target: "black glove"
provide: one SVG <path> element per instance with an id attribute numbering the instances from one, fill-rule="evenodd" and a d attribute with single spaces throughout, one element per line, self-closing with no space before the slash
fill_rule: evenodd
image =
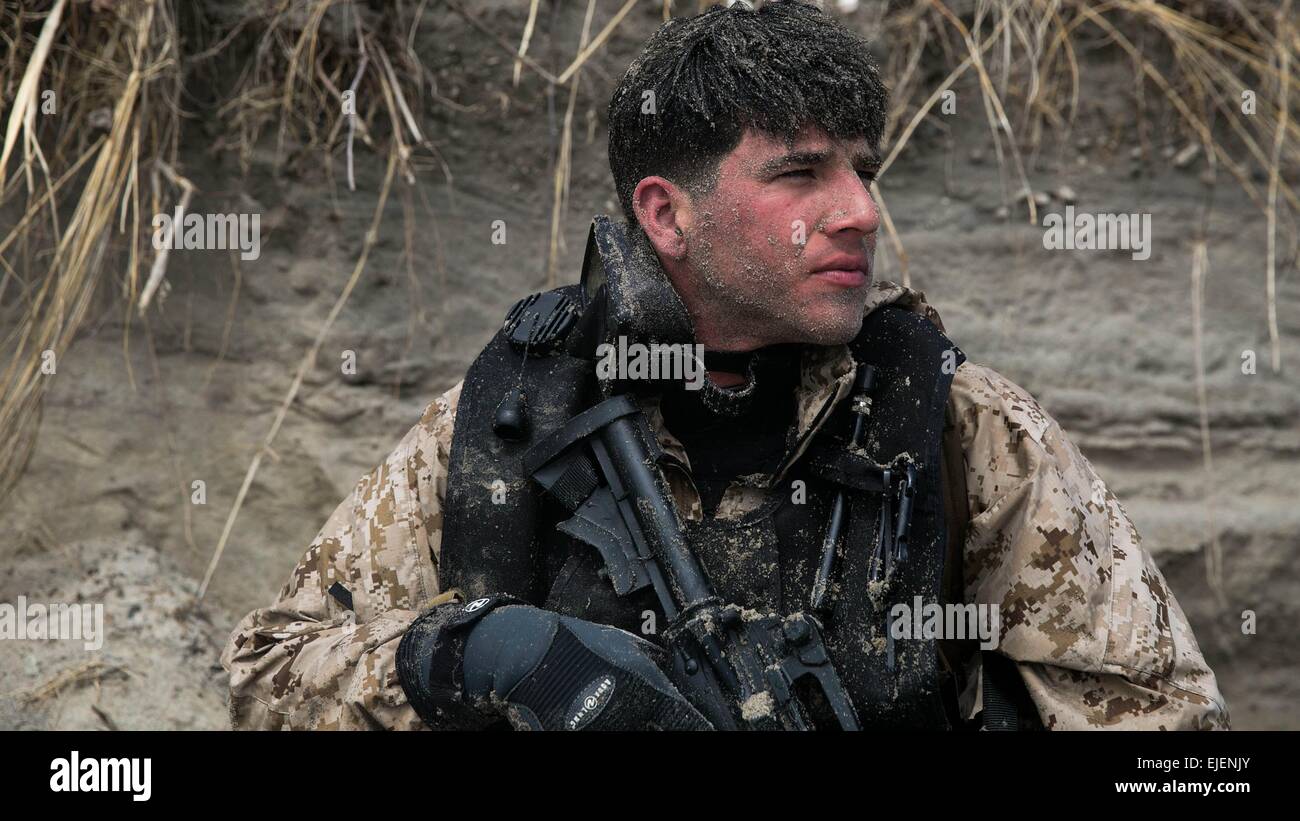
<path id="1" fill-rule="evenodd" d="M 509 597 L 490 597 L 456 607 L 455 614 L 438 607 L 415 624 L 398 647 L 398 672 L 410 700 L 427 723 L 447 726 L 446 718 L 460 718 L 459 727 L 473 723 L 464 720 L 466 705 L 480 715 L 505 715 L 517 729 L 576 730 L 712 729 L 710 724 L 680 694 L 659 667 L 663 650 L 631 633 L 522 604 Z"/>

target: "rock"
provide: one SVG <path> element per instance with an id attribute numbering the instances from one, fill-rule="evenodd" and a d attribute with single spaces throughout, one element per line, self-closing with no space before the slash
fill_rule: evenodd
<path id="1" fill-rule="evenodd" d="M 265 206 L 258 200 L 246 192 L 241 191 L 237 199 L 240 210 L 244 213 L 251 213 L 264 214 L 266 210 Z"/>
<path id="2" fill-rule="evenodd" d="M 423 360 L 407 358 L 384 366 L 381 371 L 379 382 L 387 386 L 398 386 L 404 388 L 418 387 L 424 384 L 432 373 L 429 364 Z"/>
<path id="3" fill-rule="evenodd" d="M 1049 205 L 1051 200 L 1050 196 L 1045 191 L 1034 192 L 1028 188 L 1021 188 L 1014 197 L 1015 202 L 1027 202 L 1032 200 L 1036 206 L 1041 207 Z"/>
<path id="4" fill-rule="evenodd" d="M 87 125 L 93 130 L 106 131 L 110 131 L 112 126 L 113 118 L 112 110 L 107 107 L 101 107 L 91 111 L 87 117 Z"/>
<path id="5" fill-rule="evenodd" d="M 287 279 L 291 289 L 297 294 L 307 297 L 311 297 L 318 294 L 322 286 L 328 286 L 336 274 L 329 264 L 323 261 L 315 259 L 298 259 L 292 261 L 287 273 Z"/>
<path id="6" fill-rule="evenodd" d="M 1067 185 L 1061 185 L 1053 192 L 1053 196 L 1058 200 L 1066 204 L 1073 204 L 1077 202 L 1078 196 L 1074 189 Z"/>
<path id="7" fill-rule="evenodd" d="M 288 277 L 291 289 L 296 293 L 302 296 L 310 297 L 314 296 L 319 292 L 316 281 L 310 274 L 295 266 L 290 268 L 288 272 Z"/>
<path id="8" fill-rule="evenodd" d="M 1190 165 L 1200 152 L 1200 144 L 1192 143 L 1185 147 L 1174 156 L 1173 161 L 1173 167 L 1181 169 L 1185 168 Z"/>

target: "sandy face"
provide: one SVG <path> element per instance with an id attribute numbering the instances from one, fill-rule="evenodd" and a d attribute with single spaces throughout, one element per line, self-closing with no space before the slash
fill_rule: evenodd
<path id="1" fill-rule="evenodd" d="M 868 190 L 877 161 L 864 140 L 835 140 L 810 127 L 788 142 L 751 130 L 720 164 L 712 191 L 690 202 L 680 217 L 686 244 L 685 282 L 678 282 L 702 339 L 712 346 L 738 350 L 781 343 L 843 344 L 859 331 L 870 275 L 880 215 Z"/>

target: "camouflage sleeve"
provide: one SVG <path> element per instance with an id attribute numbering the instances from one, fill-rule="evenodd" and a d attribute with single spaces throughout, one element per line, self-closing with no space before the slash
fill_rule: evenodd
<path id="1" fill-rule="evenodd" d="M 958 370 L 951 390 L 965 455 L 971 520 L 964 551 L 965 601 L 998 605 L 1003 623 L 998 651 L 1017 661 L 1030 695 L 1047 729 L 1227 729 L 1228 710 L 1185 616 L 1125 511 L 1078 449 L 1027 392 L 993 370 L 967 362 Z"/>
<path id="2" fill-rule="evenodd" d="M 220 659 L 230 674 L 232 726 L 237 729 L 426 729 L 408 702 L 395 671 L 395 652 L 406 629 L 430 604 L 441 600 L 436 566 L 440 552 L 441 510 L 454 414 L 460 390 L 459 384 L 428 406 L 421 418 L 380 466 L 362 478 L 325 523 L 271 606 L 248 614 L 234 631 Z"/>

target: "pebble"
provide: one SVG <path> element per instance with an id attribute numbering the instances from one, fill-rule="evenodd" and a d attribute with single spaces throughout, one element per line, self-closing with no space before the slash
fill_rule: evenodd
<path id="1" fill-rule="evenodd" d="M 1021 188 L 1017 193 L 1014 200 L 1018 202 L 1032 200 L 1037 206 L 1041 207 L 1049 205 L 1051 198 L 1047 193 L 1042 191 L 1034 192 L 1027 188 Z"/>
<path id="2" fill-rule="evenodd" d="M 1178 152 L 1173 159 L 1173 164 L 1175 168 L 1183 169 L 1189 166 L 1200 152 L 1200 145 L 1195 143 L 1191 143 Z"/>

